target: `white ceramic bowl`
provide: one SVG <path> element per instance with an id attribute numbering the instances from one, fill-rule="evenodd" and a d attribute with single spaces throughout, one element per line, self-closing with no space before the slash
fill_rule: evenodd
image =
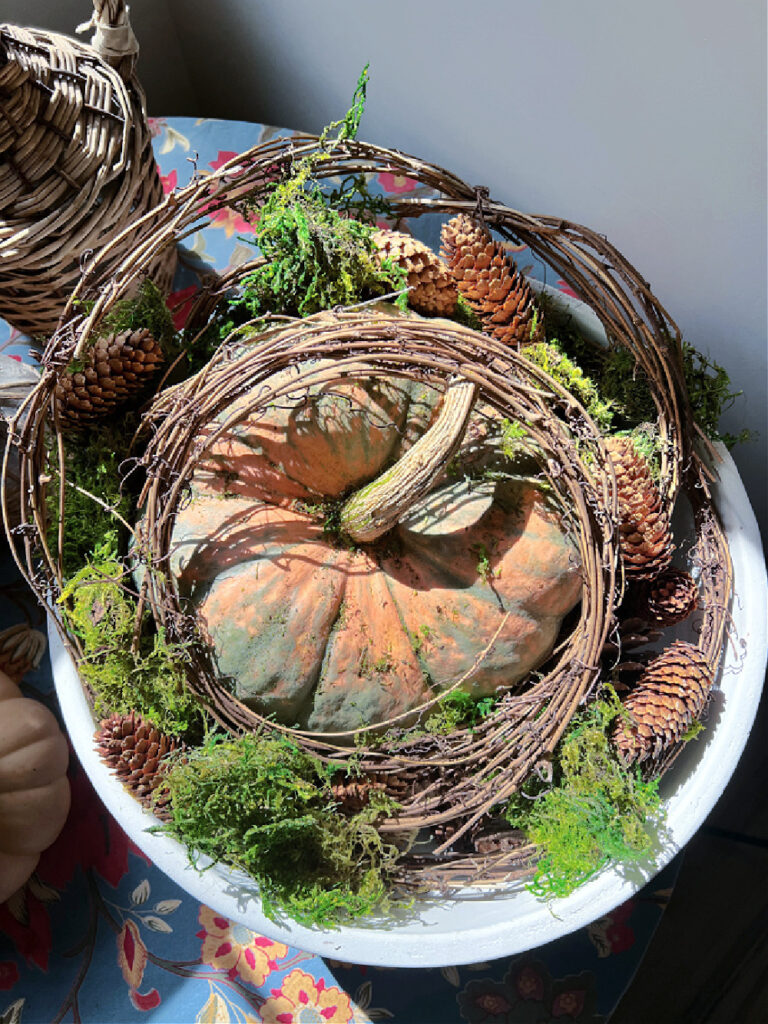
<path id="1" fill-rule="evenodd" d="M 182 888 L 223 915 L 256 931 L 315 954 L 357 963 L 395 967 L 424 967 L 467 963 L 507 956 L 541 945 L 585 925 L 619 905 L 662 869 L 702 824 L 731 777 L 747 739 L 756 712 L 766 668 L 768 585 L 757 523 L 731 456 L 724 449 L 714 496 L 727 534 L 734 566 L 733 641 L 729 643 L 709 717 L 709 727 L 696 742 L 690 743 L 662 784 L 669 832 L 665 843 L 648 862 L 628 870 L 606 869 L 568 897 L 547 904 L 519 886 L 499 890 L 471 891 L 454 898 L 423 898 L 410 912 L 328 930 L 304 927 L 289 921 L 277 923 L 265 918 L 254 883 L 247 876 L 216 863 L 202 872 L 190 865 L 186 848 L 169 837 L 146 831 L 159 822 L 124 789 L 95 753 L 93 736 L 95 725 L 72 659 L 52 622 L 49 629 L 53 673 L 64 720 L 81 763 L 107 808 L 134 842 Z M 566 299 L 561 303 L 572 311 L 582 328 L 599 335 L 598 319 L 581 304 Z"/>

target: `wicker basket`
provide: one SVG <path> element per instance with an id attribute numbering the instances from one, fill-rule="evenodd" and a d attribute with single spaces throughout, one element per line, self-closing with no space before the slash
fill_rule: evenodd
<path id="1" fill-rule="evenodd" d="M 600 653 L 622 598 L 623 580 L 617 565 L 618 516 L 615 477 L 599 431 L 582 406 L 550 377 L 520 355 L 460 325 L 405 323 L 395 331 L 372 311 L 355 310 L 277 327 L 268 342 L 241 354 L 225 347 L 201 375 L 160 394 L 146 417 L 151 440 L 139 464 L 145 480 L 141 501 L 146 513 L 141 541 L 148 566 L 165 565 L 176 511 L 184 497 L 186 484 L 217 431 L 204 431 L 235 398 L 250 395 L 242 417 L 276 397 L 264 383 L 276 368 L 293 367 L 292 388 L 311 376 L 311 358 L 331 358 L 342 373 L 363 361 L 381 373 L 408 375 L 440 386 L 456 373 L 474 384 L 480 397 L 503 414 L 526 421 L 543 453 L 539 471 L 570 512 L 583 566 L 584 586 L 580 616 L 540 678 L 507 694 L 477 728 L 437 737 L 403 738 L 391 747 L 358 745 L 354 752 L 332 737 L 276 726 L 237 701 L 218 678 L 203 644 L 190 654 L 189 685 L 221 723 L 231 730 L 289 733 L 299 745 L 341 767 L 353 756 L 358 771 L 405 786 L 398 815 L 379 824 L 381 831 L 390 834 L 427 827 L 442 837 L 433 853 L 411 855 L 402 863 L 405 881 L 445 888 L 512 877 L 530 867 L 531 850 L 493 832 L 492 810 L 549 758 L 569 721 L 596 685 L 601 674 Z M 663 443 L 660 489 L 668 510 L 684 490 L 693 509 L 695 534 L 689 558 L 700 581 L 701 624 L 696 642 L 716 673 L 726 639 L 732 578 L 727 541 L 709 494 L 710 472 L 698 446 L 683 374 L 679 331 L 636 271 L 602 235 L 555 217 L 535 217 L 510 209 L 440 168 L 386 149 L 350 141 L 318 165 L 324 177 L 390 172 L 412 178 L 434 190 L 434 198 L 400 196 L 392 205 L 397 218 L 472 212 L 505 238 L 524 244 L 562 277 L 599 318 L 612 345 L 626 347 L 650 380 L 658 408 L 657 427 Z M 26 550 L 25 573 L 42 596 L 55 594 L 62 585 L 60 568 L 44 544 L 46 455 L 40 440 L 50 427 L 57 376 L 70 357 L 81 354 L 103 319 L 167 249 L 205 224 L 219 209 L 265 193 L 277 170 L 318 149 L 318 138 L 301 136 L 260 145 L 178 192 L 158 210 L 155 228 L 126 254 L 87 315 L 78 307 L 79 287 L 45 355 L 43 380 L 25 409 L 26 419 L 18 431 L 23 467 L 21 516 Z M 147 602 L 169 636 L 189 640 L 191 625 L 166 577 L 147 571 Z M 204 323 L 222 296 L 253 268 L 255 260 L 208 284 L 199 295 L 191 316 Z M 664 771 L 683 744 L 676 744 L 655 768 Z M 475 844 L 469 852 L 461 851 L 461 839 Z"/>
<path id="2" fill-rule="evenodd" d="M 162 198 L 162 187 L 152 152 L 143 93 L 133 73 L 138 46 L 129 26 L 124 0 L 94 0 L 94 49 L 63 36 L 6 24 L 0 30 L 0 315 L 25 334 L 51 335 L 64 305 L 92 254 L 100 251 L 133 221 L 152 209 Z M 88 279 L 91 289 L 132 248 L 144 227 L 127 231 L 99 264 L 99 272 Z M 170 285 L 174 255 L 170 251 L 152 271 L 159 284 Z"/>

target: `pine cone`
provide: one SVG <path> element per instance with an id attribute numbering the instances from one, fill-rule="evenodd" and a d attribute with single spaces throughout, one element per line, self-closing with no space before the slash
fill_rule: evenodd
<path id="1" fill-rule="evenodd" d="M 331 787 L 334 798 L 344 812 L 355 813 L 369 805 L 371 792 L 376 791 L 382 792 L 386 789 L 383 783 L 369 777 L 362 776 L 358 779 L 350 779 L 345 776 L 341 776 L 339 781 L 333 783 Z"/>
<path id="2" fill-rule="evenodd" d="M 466 214 L 458 214 L 441 227 L 441 245 L 440 254 L 448 265 L 452 264 L 457 251 L 474 244 L 483 245 L 492 240 L 490 233 L 484 225 Z"/>
<path id="3" fill-rule="evenodd" d="M 530 287 L 500 243 L 476 232 L 473 239 L 463 246 L 454 248 L 450 269 L 460 293 L 482 323 L 484 332 L 505 344 L 518 347 L 543 339 L 543 322 L 533 299 Z M 453 236 L 456 242 L 463 236 L 458 229 Z M 453 241 L 444 244 L 446 251 Z"/>
<path id="4" fill-rule="evenodd" d="M 620 757 L 626 765 L 657 757 L 681 739 L 690 726 L 702 713 L 713 683 L 712 667 L 698 648 L 684 641 L 676 641 L 647 666 L 637 685 L 625 700 L 624 705 L 631 716 L 631 722 L 620 719 L 614 727 L 612 738 Z"/>
<path id="5" fill-rule="evenodd" d="M 46 648 L 46 638 L 43 633 L 24 624 L 19 624 L 0 631 L 0 669 L 16 682 L 20 681 L 25 674 L 39 665 Z"/>
<path id="6" fill-rule="evenodd" d="M 654 642 L 660 638 L 662 632 L 644 617 L 631 615 L 617 620 L 614 629 L 610 632 L 602 650 L 604 656 L 614 657 L 621 654 Z"/>
<path id="7" fill-rule="evenodd" d="M 637 451 L 629 438 L 613 438 L 607 439 L 606 444 L 616 477 L 620 518 L 620 549 L 627 578 L 652 579 L 669 565 L 674 551 L 668 514 L 663 508 L 661 495 L 653 479 L 647 462 Z"/>
<path id="8" fill-rule="evenodd" d="M 64 372 L 55 387 L 63 426 L 80 427 L 104 418 L 135 395 L 140 393 L 164 360 L 161 347 L 148 330 L 135 330 L 98 339 L 88 353 L 82 369 Z"/>
<path id="9" fill-rule="evenodd" d="M 458 296 L 456 286 L 446 265 L 430 248 L 407 234 L 390 230 L 380 229 L 373 232 L 372 238 L 375 248 L 373 258 L 381 264 L 387 258 L 407 272 L 407 283 L 410 289 L 408 296 L 409 305 L 416 311 L 427 315 L 450 316 L 455 310 Z"/>
<path id="10" fill-rule="evenodd" d="M 160 817 L 168 817 L 168 793 L 160 793 L 155 800 L 152 796 L 162 781 L 165 767 L 163 760 L 180 745 L 175 739 L 163 733 L 136 713 L 127 715 L 114 713 L 107 719 L 103 720 L 96 734 L 97 749 L 102 759 L 118 776 L 122 782 L 140 801 L 146 807 Z"/>
<path id="11" fill-rule="evenodd" d="M 685 570 L 674 567 L 668 567 L 655 578 L 644 585 L 641 596 L 643 613 L 649 622 L 669 627 L 686 619 L 698 606 L 698 587 L 692 576 Z"/>

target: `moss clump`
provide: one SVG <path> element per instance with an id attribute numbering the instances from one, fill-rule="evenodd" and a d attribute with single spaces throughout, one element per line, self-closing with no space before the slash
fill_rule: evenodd
<path id="1" fill-rule="evenodd" d="M 347 215 L 354 210 L 359 216 L 371 194 L 360 190 L 358 180 L 353 178 L 349 193 L 339 189 L 327 197 L 313 175 L 317 166 L 330 157 L 334 147 L 356 136 L 364 105 L 367 67 L 360 77 L 351 109 L 342 121 L 329 125 L 321 136 L 319 150 L 298 162 L 289 177 L 276 184 L 258 214 L 254 240 L 267 262 L 243 280 L 241 296 L 230 304 L 231 320 L 222 326 L 223 337 L 246 319 L 258 319 L 269 312 L 304 317 L 320 311 L 359 303 L 361 299 L 397 291 L 402 293 L 402 306 L 406 304 L 407 273 L 389 260 L 381 264 L 373 259 L 374 247 L 372 237 L 375 225 Z M 339 132 L 333 140 L 328 137 L 335 128 Z"/>
<path id="2" fill-rule="evenodd" d="M 106 423 L 86 436 L 68 435 L 65 452 L 64 530 L 60 555 L 65 580 L 81 569 L 95 549 L 103 543 L 104 537 L 116 528 L 116 515 L 129 520 L 132 507 L 131 497 L 121 489 L 120 467 L 126 456 L 128 440 L 132 432 L 125 424 L 113 427 Z M 58 552 L 59 506 L 59 478 L 58 454 L 55 446 L 50 453 L 49 471 L 52 477 L 46 492 L 49 526 L 47 540 L 52 552 Z M 100 500 L 101 505 L 89 494 Z"/>
<path id="3" fill-rule="evenodd" d="M 731 448 L 735 443 L 749 439 L 750 432 L 747 428 L 738 435 L 721 434 L 718 428 L 720 419 L 723 413 L 742 392 L 732 390 L 732 385 L 726 370 L 714 360 L 710 360 L 688 343 L 683 343 L 683 360 L 685 377 L 694 418 L 705 434 L 714 440 L 722 441 Z"/>
<path id="4" fill-rule="evenodd" d="M 173 323 L 173 319 L 162 291 L 147 277 L 140 285 L 137 296 L 119 301 L 115 306 L 99 323 L 98 329 L 92 337 L 94 342 L 99 338 L 130 331 L 145 329 L 149 331 L 167 355 L 176 351 L 178 336 Z M 80 303 L 85 312 L 90 312 L 94 305 L 92 300 Z"/>
<path id="5" fill-rule="evenodd" d="M 126 714 L 137 711 L 167 733 L 181 735 L 200 728 L 201 708 L 186 687 L 183 668 L 184 651 L 180 646 L 169 644 L 162 630 L 150 635 L 142 635 L 135 646 L 136 604 L 124 588 L 126 569 L 117 557 L 116 533 L 112 531 L 94 551 L 87 563 L 73 575 L 58 599 L 67 627 L 81 641 L 84 657 L 77 669 L 94 694 L 96 714 L 102 716 L 114 711 Z"/>
<path id="6" fill-rule="evenodd" d="M 528 345 L 521 351 L 524 357 L 542 369 L 566 389 L 581 403 L 600 429 L 604 431 L 609 429 L 613 420 L 613 412 L 610 401 L 606 401 L 595 382 L 587 376 L 578 364 L 564 352 L 556 338 L 548 342 L 540 342 Z"/>
<path id="7" fill-rule="evenodd" d="M 609 742 L 608 731 L 615 718 L 622 713 L 621 705 L 613 690 L 607 690 L 607 696 L 593 705 L 568 731 L 558 750 L 555 785 L 547 792 L 516 796 L 506 807 L 505 815 L 509 823 L 524 830 L 540 853 L 535 875 L 528 887 L 537 895 L 548 897 L 568 895 L 613 859 L 625 863 L 637 862 L 650 854 L 654 843 L 654 835 L 663 826 L 663 815 L 657 790 L 658 781 L 645 782 L 637 775 L 630 774 L 618 761 Z"/>
<path id="8" fill-rule="evenodd" d="M 718 427 L 722 414 L 742 392 L 733 390 L 727 371 L 718 363 L 709 359 L 691 345 L 684 342 L 682 347 L 683 359 L 683 370 L 694 420 L 709 438 L 726 443 L 730 447 L 749 438 L 750 432 L 746 429 L 738 435 L 720 433 Z M 636 363 L 630 352 L 622 347 L 607 351 L 599 387 L 604 397 L 613 404 L 620 418 L 626 423 L 635 425 L 656 418 L 657 412 L 646 374 Z"/>
<path id="9" fill-rule="evenodd" d="M 495 695 L 478 698 L 463 690 L 454 690 L 444 696 L 425 720 L 421 728 L 422 733 L 437 735 L 447 735 L 459 729 L 473 729 L 493 711 L 498 699 Z"/>
<path id="10" fill-rule="evenodd" d="M 246 870 L 258 883 L 265 911 L 274 920 L 281 912 L 305 924 L 327 925 L 347 917 L 358 917 L 387 906 L 388 883 L 397 857 L 397 848 L 384 844 L 373 823 L 377 817 L 397 806 L 389 799 L 373 793 L 370 806 L 350 818 L 336 811 L 330 782 L 335 770 L 303 751 L 287 739 L 246 735 L 235 740 L 214 737 L 190 753 L 169 772 L 168 783 L 173 814 L 168 830 L 195 851 Z"/>

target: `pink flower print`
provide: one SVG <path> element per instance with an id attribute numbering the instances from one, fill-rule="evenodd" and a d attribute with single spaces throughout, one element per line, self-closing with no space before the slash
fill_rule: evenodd
<path id="1" fill-rule="evenodd" d="M 499 1016 L 506 1013 L 512 1008 L 512 1004 L 503 996 L 497 993 L 486 992 L 480 995 L 475 1001 L 477 1006 L 487 1014 L 493 1016 Z"/>
<path id="2" fill-rule="evenodd" d="M 633 930 L 626 922 L 631 915 L 634 907 L 634 901 L 629 900 L 617 908 L 608 915 L 608 925 L 605 931 L 605 935 L 613 954 L 624 952 L 635 944 L 635 936 Z"/>
<path id="3" fill-rule="evenodd" d="M 147 122 L 150 132 L 151 137 L 154 138 L 158 137 L 165 129 L 167 123 L 165 118 L 158 118 L 148 117 Z"/>
<path id="4" fill-rule="evenodd" d="M 230 207 L 224 207 L 211 215 L 211 226 L 224 229 L 227 238 L 231 238 L 233 234 L 254 233 L 254 226 Z"/>
<path id="5" fill-rule="evenodd" d="M 561 279 L 557 281 L 557 285 L 560 291 L 574 298 L 579 299 L 579 295 L 575 292 L 565 280 Z"/>
<path id="6" fill-rule="evenodd" d="M 571 990 L 560 993 L 555 999 L 552 1006 L 552 1017 L 556 1018 L 566 1016 L 576 1019 L 580 1014 L 584 1007 L 585 1001 L 585 992 L 582 990 Z"/>
<path id="7" fill-rule="evenodd" d="M 138 926 L 132 921 L 126 921 L 117 938 L 118 962 L 127 985 L 133 990 L 137 990 L 142 980 L 147 961 L 147 950 L 140 936 Z"/>
<path id="8" fill-rule="evenodd" d="M 176 190 L 178 178 L 176 168 L 167 175 L 160 175 L 164 195 L 166 195 Z"/>
<path id="9" fill-rule="evenodd" d="M 349 997 L 340 989 L 333 986 L 326 988 L 324 978 L 316 979 L 297 967 L 285 977 L 280 988 L 272 989 L 269 997 L 261 1008 L 261 1018 L 264 1024 L 298 1024 L 303 1021 L 321 1024 L 353 1024 L 355 1017 Z"/>
<path id="10" fill-rule="evenodd" d="M 389 172 L 382 172 L 377 177 L 378 182 L 387 193 L 403 193 L 413 191 L 418 185 L 418 181 L 400 174 Z"/>
<path id="11" fill-rule="evenodd" d="M 206 906 L 200 905 L 199 920 L 203 928 L 196 936 L 202 939 L 201 959 L 204 963 L 227 972 L 232 980 L 237 976 L 256 987 L 262 986 L 266 978 L 276 967 L 276 960 L 286 956 L 289 948 L 283 944 L 259 935 L 239 924 L 231 922 Z"/>
<path id="12" fill-rule="evenodd" d="M 157 989 L 151 989 L 148 993 L 143 994 L 131 989 L 130 997 L 132 1003 L 139 1011 L 147 1012 L 157 1007 L 161 1001 L 161 997 Z"/>
<path id="13" fill-rule="evenodd" d="M 518 996 L 524 1000 L 535 1000 L 542 1001 L 544 994 L 544 982 L 542 976 L 530 965 L 526 965 L 521 969 L 516 978 L 515 985 Z"/>
<path id="14" fill-rule="evenodd" d="M 231 160 L 239 155 L 236 151 L 218 151 L 217 159 L 210 162 L 210 165 L 215 171 Z"/>
<path id="15" fill-rule="evenodd" d="M 172 315 L 173 322 L 175 330 L 181 330 L 185 326 L 193 304 L 194 298 L 198 293 L 199 289 L 197 285 L 192 285 L 170 294 L 166 300 L 166 304 Z"/>
<path id="16" fill-rule="evenodd" d="M 12 961 L 4 961 L 0 963 L 0 990 L 11 990 L 19 980 L 19 972 L 16 963 Z"/>

